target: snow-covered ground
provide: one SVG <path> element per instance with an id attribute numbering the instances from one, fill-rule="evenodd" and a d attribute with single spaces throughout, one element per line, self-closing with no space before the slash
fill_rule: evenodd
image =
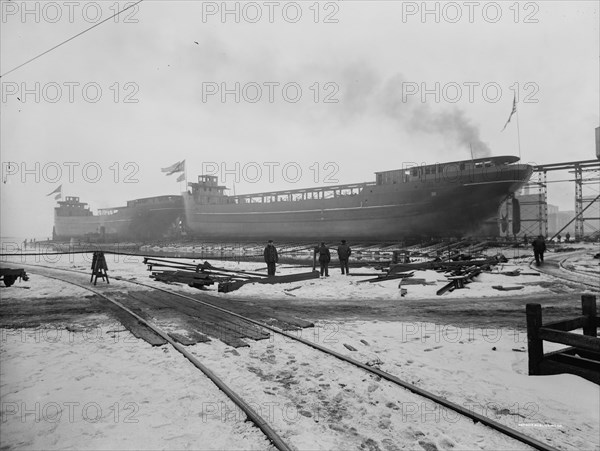
<path id="1" fill-rule="evenodd" d="M 167 346 L 154 347 L 134 338 L 118 324 L 108 322 L 81 332 L 69 332 L 63 329 L 1 330 L 2 447 L 26 449 L 262 449 L 269 447 L 265 439 L 216 387 L 179 354 Z M 288 442 L 299 449 L 524 449 L 521 445 L 419 397 L 283 337 L 275 336 L 236 350 L 217 341 L 187 347 L 256 408 Z M 599 449 L 600 423 L 599 387 L 574 375 L 527 377 L 526 336 L 510 330 L 461 329 L 427 323 L 353 321 L 320 323 L 314 328 L 302 330 L 301 336 L 397 375 L 407 381 L 561 449 L 586 450 Z"/>
<path id="2" fill-rule="evenodd" d="M 107 318 L 98 318 L 80 330 L 48 325 L 35 329 L 0 329 L 1 449 L 265 449 L 271 445 L 214 385 L 177 352 L 167 346 L 153 348 Z M 600 387 L 573 375 L 527 377 L 526 334 L 521 331 L 498 328 L 489 329 L 465 328 L 422 322 L 359 320 L 318 322 L 314 328 L 301 330 L 301 336 L 391 373 L 414 384 L 561 449 L 600 449 Z M 234 349 L 216 340 L 187 347 L 254 406 L 288 442 L 299 449 L 523 449 L 520 444 L 456 416 L 419 397 L 280 336 L 250 344 L 249 348 Z M 432 298 L 446 281 L 442 274 L 431 271 L 416 271 L 414 277 L 426 279 L 427 285 L 406 285 L 406 298 L 401 298 L 398 280 L 374 283 L 356 283 L 364 277 L 343 276 L 333 267 L 329 278 L 274 285 L 253 284 L 224 296 L 211 286 L 210 295 L 252 300 L 288 298 L 299 303 L 313 298 L 367 301 Z M 498 273 L 517 269 L 530 273 L 528 256 L 497 267 L 493 273 L 479 275 L 467 288 L 443 295 L 447 299 L 486 297 L 551 293 L 558 283 L 549 276 L 506 276 Z M 0 295 L 34 303 L 38 298 L 58 296 L 78 299 L 86 290 L 33 275 L 29 282 L 16 282 L 12 288 L 1 288 Z M 110 275 L 165 286 L 150 279 L 141 258 L 106 255 Z M 90 256 L 26 257 L 31 263 L 90 272 Z M 261 263 L 210 262 L 215 266 L 256 271 L 264 267 Z M 523 286 L 522 290 L 505 292 L 491 289 L 491 285 Z M 278 274 L 298 272 L 297 268 L 281 265 Z M 195 292 L 194 288 L 172 285 L 172 289 Z M 374 272 L 366 268 L 352 268 L 354 272 Z M 569 289 L 576 297 L 582 290 Z"/>

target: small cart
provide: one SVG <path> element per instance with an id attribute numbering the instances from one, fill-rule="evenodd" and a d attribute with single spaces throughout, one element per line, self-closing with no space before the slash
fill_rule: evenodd
<path id="1" fill-rule="evenodd" d="M 22 279 L 28 282 L 29 278 L 24 269 L 18 268 L 15 269 L 11 268 L 0 268 L 0 277 L 3 281 L 5 286 L 9 287 L 12 286 L 17 279 Z"/>

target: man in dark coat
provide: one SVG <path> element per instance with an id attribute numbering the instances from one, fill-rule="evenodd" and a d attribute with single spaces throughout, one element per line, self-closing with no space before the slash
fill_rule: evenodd
<path id="1" fill-rule="evenodd" d="M 346 240 L 341 240 L 341 245 L 337 249 L 338 256 L 340 261 L 342 275 L 343 274 L 349 275 L 348 261 L 351 254 L 351 248 L 346 244 Z"/>
<path id="2" fill-rule="evenodd" d="M 532 242 L 536 264 L 538 266 L 543 263 L 544 260 L 543 255 L 546 250 L 546 246 L 544 238 L 541 234 Z"/>
<path id="3" fill-rule="evenodd" d="M 326 276 L 324 277 L 329 277 L 328 270 L 328 266 L 331 258 L 329 248 L 322 241 L 320 247 L 318 248 L 320 268 L 320 273 L 321 277 Z"/>
<path id="4" fill-rule="evenodd" d="M 278 261 L 278 254 L 272 240 L 269 240 L 267 245 L 264 250 L 264 260 L 267 264 L 268 272 L 268 276 L 274 276 L 276 271 L 276 264 Z"/>

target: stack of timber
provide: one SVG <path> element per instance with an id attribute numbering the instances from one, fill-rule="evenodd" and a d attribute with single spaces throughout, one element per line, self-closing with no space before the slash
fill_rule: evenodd
<path id="1" fill-rule="evenodd" d="M 425 262 L 411 263 L 400 263 L 391 265 L 388 274 L 392 274 L 414 270 L 425 270 L 429 269 L 439 271 L 452 271 L 474 266 L 479 268 L 482 270 L 488 270 L 493 266 L 507 261 L 505 257 L 501 255 L 493 257 L 454 261 L 447 261 L 437 260 Z"/>
<path id="2" fill-rule="evenodd" d="M 198 264 L 148 257 L 144 257 L 144 264 L 148 264 L 148 270 L 152 272 L 150 278 L 167 283 L 183 283 L 201 289 L 218 282 L 218 292 L 230 292 L 238 289 L 248 283 L 265 283 L 269 284 L 294 282 L 318 278 L 319 272 L 315 271 L 279 276 L 268 276 L 262 273 L 239 270 L 232 270 L 213 266 L 208 262 Z M 155 271 L 157 267 L 171 269 Z"/>
<path id="3" fill-rule="evenodd" d="M 439 272 L 443 272 L 448 281 L 444 286 L 437 291 L 437 295 L 463 288 L 483 271 L 490 271 L 492 267 L 500 263 L 508 262 L 502 254 L 492 257 L 484 257 L 474 258 L 470 256 L 454 255 L 455 261 L 443 260 L 437 257 L 435 260 L 422 262 L 408 262 L 391 264 L 386 273 L 373 278 L 362 280 L 358 283 L 365 282 L 377 282 L 395 279 L 402 279 L 402 283 L 410 284 L 411 278 L 416 270 L 434 270 Z M 419 283 L 427 283 L 424 281 L 419 280 Z"/>
<path id="4" fill-rule="evenodd" d="M 448 283 L 438 290 L 436 293 L 438 296 L 443 294 L 447 292 L 451 292 L 457 289 L 465 288 L 465 285 L 471 282 L 473 278 L 479 275 L 482 271 L 481 267 L 473 266 L 468 266 L 470 267 L 460 268 L 453 271 L 448 275 L 446 276 Z"/>
<path id="5" fill-rule="evenodd" d="M 201 289 L 216 283 L 227 281 L 234 279 L 249 279 L 254 276 L 265 277 L 261 274 L 244 271 L 234 271 L 223 268 L 214 267 L 210 263 L 206 262 L 198 264 L 148 257 L 144 257 L 144 264 L 148 264 L 148 270 L 152 272 L 150 278 L 167 283 L 182 283 L 192 287 Z M 168 268 L 157 271 L 153 268 L 158 268 Z"/>

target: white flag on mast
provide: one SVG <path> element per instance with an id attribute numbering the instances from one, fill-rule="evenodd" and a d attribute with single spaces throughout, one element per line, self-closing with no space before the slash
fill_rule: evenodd
<path id="1" fill-rule="evenodd" d="M 59 199 L 57 198 L 61 197 L 62 191 L 62 184 L 59 186 L 53 191 L 48 194 L 47 193 L 47 197 L 58 193 L 58 196 L 54 198 Z"/>
<path id="2" fill-rule="evenodd" d="M 185 169 L 185 160 L 175 163 L 167 168 L 163 168 L 160 170 L 164 173 L 167 173 L 167 175 L 171 175 L 178 172 L 183 172 Z"/>

